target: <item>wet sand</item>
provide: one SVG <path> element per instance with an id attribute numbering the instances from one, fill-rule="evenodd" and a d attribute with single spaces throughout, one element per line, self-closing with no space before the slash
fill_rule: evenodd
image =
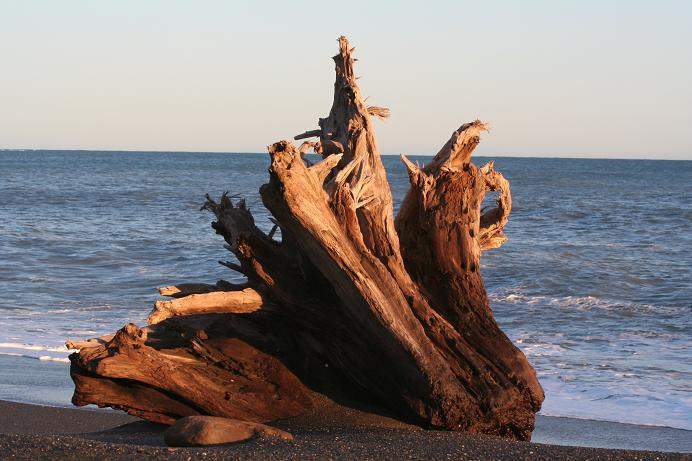
<path id="1" fill-rule="evenodd" d="M 551 443 L 513 442 L 491 437 L 460 433 L 424 430 L 381 415 L 340 406 L 331 402 L 324 402 L 311 414 L 278 422 L 272 425 L 293 433 L 295 439 L 290 442 L 256 440 L 233 445 L 201 448 L 167 448 L 162 441 L 163 426 L 146 423 L 116 411 L 47 407 L 0 401 L 0 459 L 45 459 L 122 460 L 137 457 L 152 459 L 375 459 L 490 459 L 506 460 L 527 459 L 563 460 L 594 459 L 618 460 L 623 459 L 656 460 L 681 459 L 692 460 L 692 431 L 562 418 L 539 417 L 534 441 Z M 649 447 L 651 451 L 643 451 L 567 446 L 563 444 L 575 444 L 592 446 Z"/>

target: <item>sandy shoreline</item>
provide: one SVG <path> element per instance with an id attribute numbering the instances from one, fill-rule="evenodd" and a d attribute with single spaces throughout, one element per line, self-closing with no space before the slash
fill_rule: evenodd
<path id="1" fill-rule="evenodd" d="M 350 409 L 326 402 L 312 414 L 275 423 L 276 427 L 290 431 L 296 439 L 291 442 L 254 441 L 230 446 L 192 449 L 168 449 L 162 442 L 162 427 L 144 422 L 115 411 L 49 407 L 0 401 L 0 459 L 131 459 L 136 456 L 158 459 L 328 459 L 547 459 L 692 459 L 692 455 L 651 451 L 640 451 L 515 442 L 468 434 L 423 430 L 380 415 Z M 576 419 L 540 417 L 534 439 L 544 442 L 594 444 L 631 442 L 630 446 L 639 446 L 648 439 L 651 445 L 661 450 L 692 452 L 692 432 L 667 428 L 626 425 Z"/>

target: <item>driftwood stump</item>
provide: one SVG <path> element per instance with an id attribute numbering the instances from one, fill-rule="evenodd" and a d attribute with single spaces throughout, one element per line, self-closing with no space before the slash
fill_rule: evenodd
<path id="1" fill-rule="evenodd" d="M 271 163 L 268 183 L 261 187 L 262 202 L 274 217 L 276 226 L 268 235 L 258 229 L 243 200 L 234 203 L 225 193 L 217 202 L 208 196 L 204 208 L 216 215 L 212 226 L 238 260 L 224 265 L 247 276 L 247 284 L 184 284 L 159 290 L 173 300 L 157 302 L 145 329 L 129 324 L 113 335 L 69 345 L 81 349 L 70 356 L 75 389 L 73 404 L 109 406 L 152 421 L 170 424 L 180 417 L 200 414 L 263 422 L 297 415 L 310 410 L 312 392 L 378 403 L 405 420 L 427 427 L 495 434 L 522 440 L 529 439 L 544 396 L 532 366 L 495 323 L 480 272 L 481 252 L 501 246 L 507 239 L 502 231 L 511 209 L 510 185 L 490 163 L 478 169 L 470 160 L 485 125 L 478 120 L 461 126 L 426 167 L 420 168 L 401 156 L 409 172 L 411 187 L 395 220 L 392 197 L 375 138 L 372 116 L 383 118 L 390 114 L 386 108 L 365 106 L 354 74 L 352 50 L 346 38 L 340 37 L 333 104 L 328 117 L 319 119 L 319 128 L 299 135 L 295 139 L 313 139 L 297 147 L 285 140 L 268 147 Z M 486 191 L 500 191 L 497 206 L 486 211 L 481 208 Z M 310 148 L 324 158 L 313 166 L 302 157 Z M 282 239 L 274 239 L 278 227 Z"/>

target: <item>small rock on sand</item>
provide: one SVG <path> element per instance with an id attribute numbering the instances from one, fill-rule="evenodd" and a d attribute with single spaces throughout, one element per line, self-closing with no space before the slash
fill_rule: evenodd
<path id="1" fill-rule="evenodd" d="M 244 441 L 256 436 L 278 440 L 293 440 L 292 434 L 263 424 L 221 417 L 205 416 L 190 416 L 179 419 L 164 432 L 164 440 L 168 446 L 181 447 L 216 445 Z"/>

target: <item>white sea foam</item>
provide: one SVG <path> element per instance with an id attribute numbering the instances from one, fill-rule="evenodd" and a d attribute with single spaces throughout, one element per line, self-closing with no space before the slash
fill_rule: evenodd
<path id="1" fill-rule="evenodd" d="M 0 355 L 20 357 L 38 360 L 46 362 L 56 362 L 69 363 L 67 356 L 75 350 L 68 350 L 65 346 L 61 347 L 41 345 L 28 344 L 12 342 L 4 342 L 0 344 Z"/>
<path id="2" fill-rule="evenodd" d="M 522 339 L 515 341 L 520 344 L 522 351 L 529 357 L 557 356 L 558 356 L 564 353 L 567 349 L 561 346 L 554 344 L 536 344 L 524 345 Z"/>
<path id="3" fill-rule="evenodd" d="M 65 357 L 55 357 L 44 355 L 38 357 L 39 360 L 43 361 L 47 361 L 60 362 L 69 363 L 69 359 Z"/>
<path id="4" fill-rule="evenodd" d="M 556 297 L 537 295 L 531 295 L 527 294 L 520 289 L 514 289 L 510 290 L 500 290 L 488 294 L 491 303 L 505 303 L 531 305 L 542 305 L 554 307 L 571 308 L 579 310 L 588 310 L 595 309 L 625 311 L 666 313 L 676 310 L 665 306 L 656 306 L 644 303 L 635 303 L 594 296 L 570 296 Z"/>
<path id="5" fill-rule="evenodd" d="M 43 361 L 52 362 L 69 363 L 69 359 L 66 357 L 55 357 L 47 355 L 35 356 L 36 355 L 16 353 L 14 352 L 0 351 L 0 356 L 4 356 L 19 357 L 36 360 Z"/>
<path id="6" fill-rule="evenodd" d="M 636 389 L 636 393 L 626 394 L 617 394 L 617 387 L 605 385 L 597 391 L 584 391 L 579 383 L 572 383 L 554 376 L 542 374 L 539 378 L 546 395 L 540 414 L 548 416 L 558 416 L 656 426 L 661 426 L 692 430 L 692 424 L 686 409 L 692 405 L 692 398 L 685 397 L 674 399 L 669 396 L 665 399 L 659 398 L 642 389 Z"/>
<path id="7" fill-rule="evenodd" d="M 562 416 L 692 429 L 692 418 L 689 411 L 692 406 L 692 390 L 688 383 L 692 373 L 690 361 L 682 353 L 690 348 L 690 338 L 679 323 L 689 309 L 679 304 L 636 302 L 606 295 L 562 296 L 544 295 L 545 289 L 513 286 L 494 290 L 489 295 L 498 322 L 535 367 L 547 397 L 540 413 L 552 416 Z"/>
<path id="8" fill-rule="evenodd" d="M 38 345 L 28 344 L 9 342 L 0 343 L 0 349 L 15 349 L 33 351 L 59 352 L 65 353 L 70 352 L 65 347 L 61 347 Z"/>

